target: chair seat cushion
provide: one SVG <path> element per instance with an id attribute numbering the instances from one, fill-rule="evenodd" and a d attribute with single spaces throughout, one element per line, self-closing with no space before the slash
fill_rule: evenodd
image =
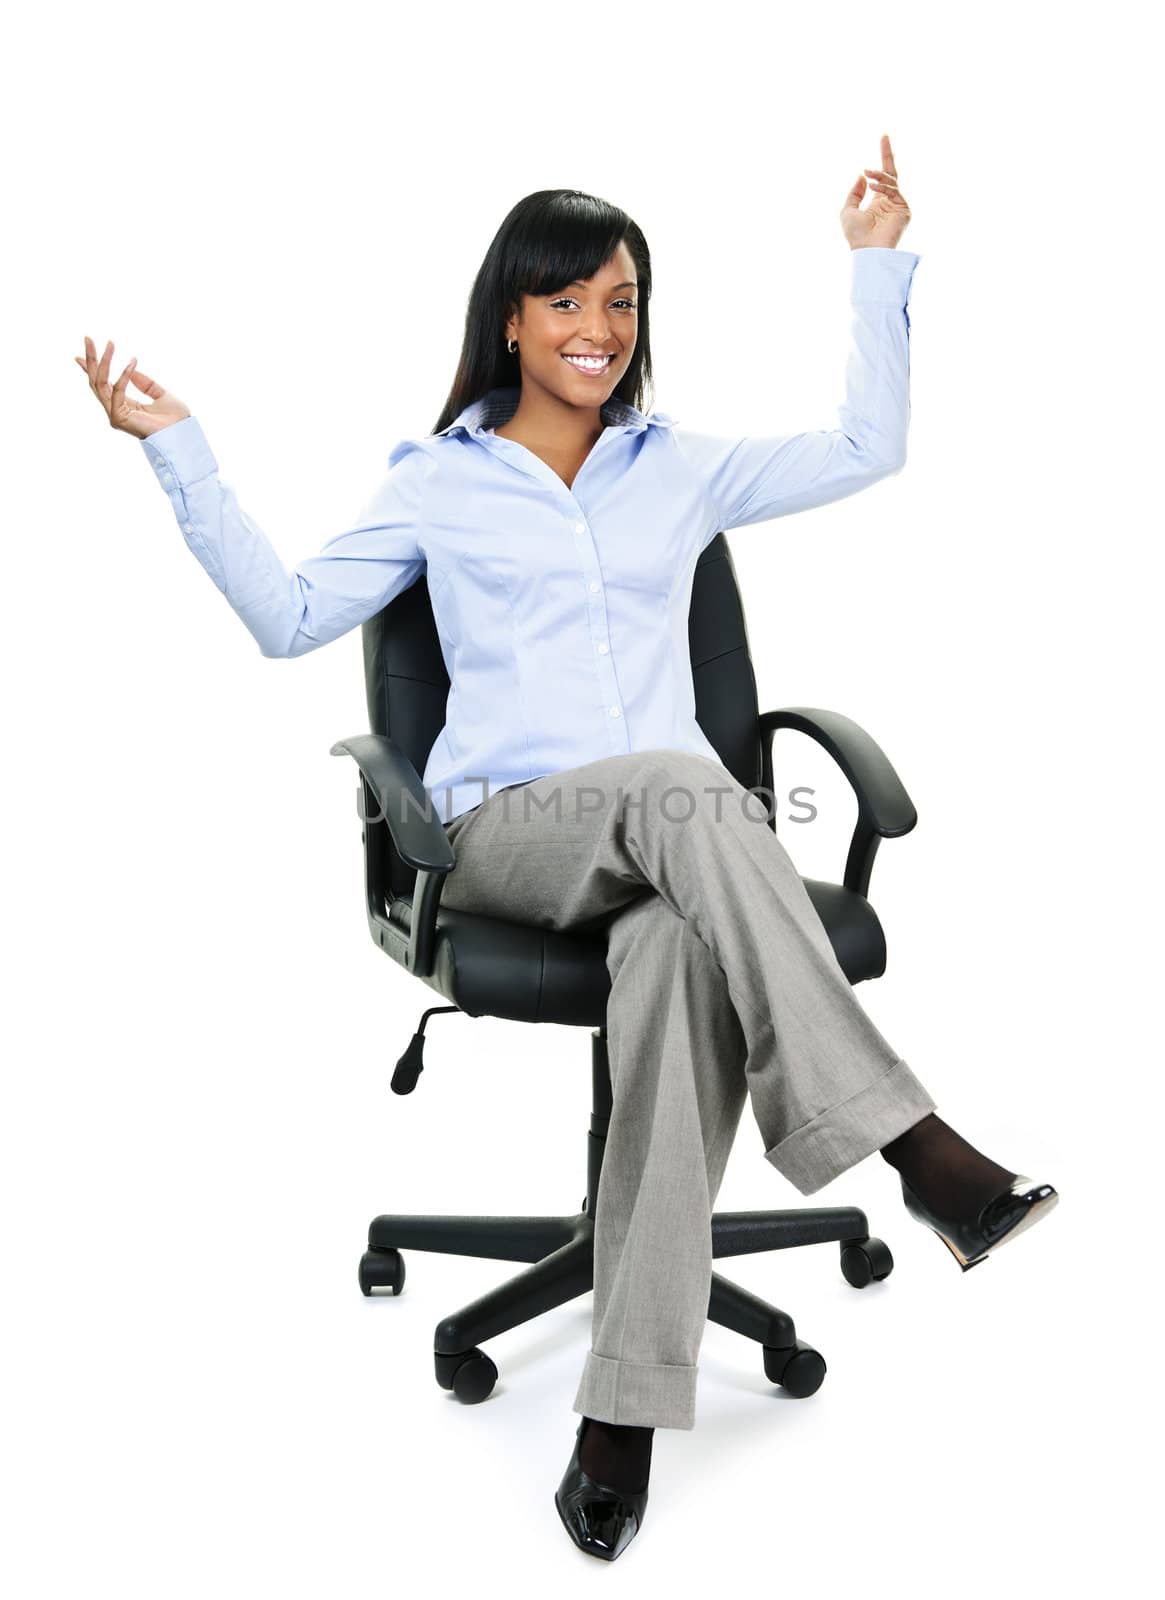
<path id="1" fill-rule="evenodd" d="M 438 909 L 434 970 L 424 981 L 467 1014 L 596 1027 L 604 1024 L 611 983 L 606 964 L 607 939 L 600 933 L 566 933 L 443 908 Z M 851 983 L 880 976 L 885 969 L 886 951 L 883 930 L 867 899 L 833 882 L 802 880 L 828 934 L 843 971 Z M 407 931 L 411 925 L 411 902 L 396 896 L 391 903 L 390 919 Z"/>

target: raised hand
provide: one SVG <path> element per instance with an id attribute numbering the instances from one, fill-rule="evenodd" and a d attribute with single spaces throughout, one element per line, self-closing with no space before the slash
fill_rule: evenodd
<path id="1" fill-rule="evenodd" d="M 895 249 L 911 217 L 910 209 L 899 188 L 896 169 L 888 134 L 881 137 L 882 169 L 863 169 L 870 178 L 869 187 L 876 193 L 866 211 L 859 209 L 867 187 L 866 175 L 860 176 L 849 193 L 840 214 L 842 227 L 851 248 L 873 246 Z"/>
<path id="2" fill-rule="evenodd" d="M 75 356 L 78 365 L 87 373 L 90 386 L 104 408 L 111 426 L 139 438 L 145 438 L 178 421 L 190 416 L 190 410 L 174 395 L 136 368 L 136 358 L 131 359 L 113 386 L 109 381 L 110 363 L 114 346 L 109 341 L 99 362 L 93 340 L 85 336 L 85 357 Z M 130 381 L 153 402 L 147 405 L 129 394 L 126 389 Z"/>

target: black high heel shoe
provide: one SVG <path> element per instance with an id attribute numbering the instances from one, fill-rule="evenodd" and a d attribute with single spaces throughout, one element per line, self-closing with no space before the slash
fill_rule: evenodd
<path id="1" fill-rule="evenodd" d="M 648 1495 L 647 1485 L 640 1492 L 628 1492 L 596 1482 L 581 1467 L 580 1456 L 583 1432 L 588 1420 L 584 1415 L 577 1430 L 573 1454 L 555 1495 L 555 1505 L 572 1541 L 587 1554 L 606 1560 L 614 1560 L 623 1552 L 642 1526 Z"/>
<path id="2" fill-rule="evenodd" d="M 959 1262 L 963 1272 L 985 1260 L 990 1252 L 1012 1239 L 1046 1215 L 1058 1202 L 1058 1193 L 1050 1184 L 1033 1182 L 1029 1177 L 1017 1175 L 1008 1188 L 987 1202 L 972 1221 L 941 1217 L 930 1210 L 900 1174 L 900 1178 L 905 1204 L 911 1215 L 935 1232 Z"/>

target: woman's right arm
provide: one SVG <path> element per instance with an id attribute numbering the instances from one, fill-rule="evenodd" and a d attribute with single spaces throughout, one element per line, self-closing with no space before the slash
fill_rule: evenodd
<path id="1" fill-rule="evenodd" d="M 435 458 L 406 441 L 390 454 L 388 472 L 362 509 L 355 524 L 327 540 L 319 553 L 288 570 L 263 530 L 242 509 L 232 488 L 218 477 L 218 464 L 197 420 L 181 402 L 143 374 L 133 374 L 134 384 L 155 399 L 149 408 L 124 393 L 133 362 L 113 387 L 108 382 L 109 345 L 99 364 L 91 341 L 86 340 L 87 360 L 79 358 L 114 427 L 138 437 L 171 505 L 188 546 L 258 643 L 263 656 L 283 658 L 303 655 L 338 637 L 373 616 L 418 578 L 426 565 L 418 545 L 424 485 Z"/>
<path id="2" fill-rule="evenodd" d="M 395 462 L 352 526 L 327 540 L 318 555 L 302 560 L 289 572 L 267 536 L 239 504 L 233 489 L 219 478 L 217 462 L 196 418 L 191 416 L 140 441 L 169 499 L 188 546 L 257 641 L 264 656 L 281 658 L 301 656 L 344 634 L 375 614 L 415 581 L 426 565 L 417 545 L 423 486 L 434 459 L 418 448 L 393 456 Z"/>

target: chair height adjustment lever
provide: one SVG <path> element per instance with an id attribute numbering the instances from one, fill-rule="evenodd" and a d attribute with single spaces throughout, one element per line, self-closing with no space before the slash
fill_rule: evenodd
<path id="1" fill-rule="evenodd" d="M 423 1013 L 419 1026 L 396 1065 L 391 1081 L 391 1089 L 398 1094 L 411 1093 L 415 1088 L 423 1067 L 424 1028 L 430 1016 L 443 1012 L 458 1012 L 461 1008 L 457 1006 L 430 1007 Z"/>

